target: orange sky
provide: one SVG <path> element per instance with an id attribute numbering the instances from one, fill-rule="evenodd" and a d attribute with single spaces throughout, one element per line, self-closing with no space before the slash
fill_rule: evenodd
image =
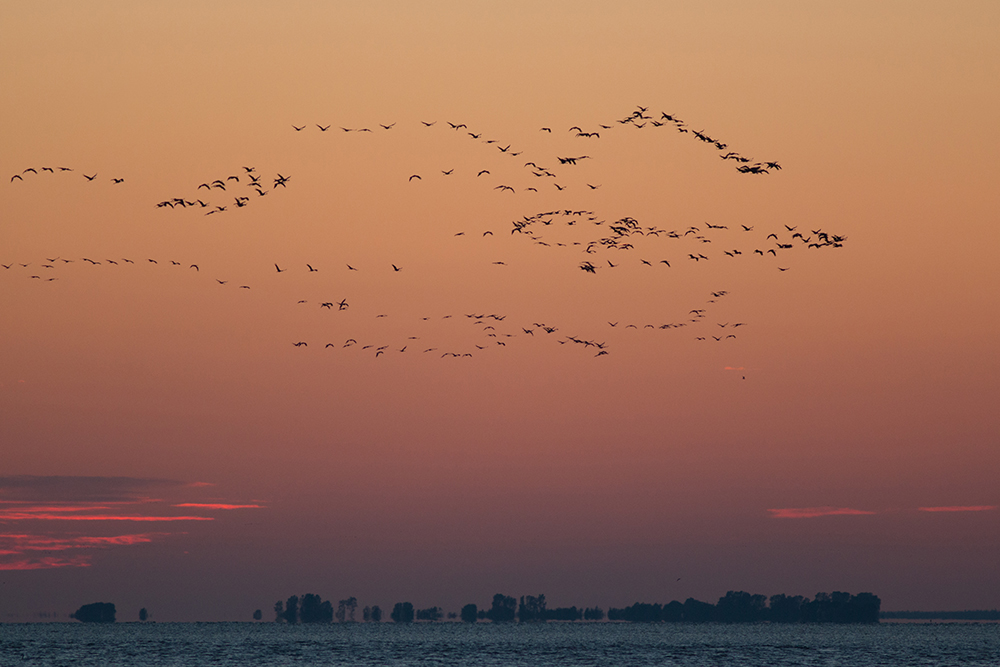
<path id="1" fill-rule="evenodd" d="M 293 593 L 452 609 L 493 596 L 545 593 L 553 605 L 617 605 L 694 597 L 712 602 L 732 588 L 764 593 L 876 592 L 887 609 L 994 608 L 1000 593 L 996 570 L 1000 304 L 997 291 L 1000 63 L 995 2 L 633 3 L 623 10 L 609 3 L 301 3 L 283 6 L 253 1 L 211 3 L 7 3 L 0 11 L 0 262 L 0 352 L 0 620 L 22 620 L 107 598 L 126 611 L 145 606 L 160 620 L 236 620 Z M 740 174 L 729 152 L 782 166 L 765 174 Z M 640 226 L 614 249 L 600 243 L 622 219 Z M 818 231 L 846 237 L 841 247 L 809 248 Z M 156 206 L 176 198 L 208 206 Z"/>

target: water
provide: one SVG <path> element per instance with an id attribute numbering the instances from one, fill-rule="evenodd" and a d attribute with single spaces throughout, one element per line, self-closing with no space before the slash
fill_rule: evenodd
<path id="1" fill-rule="evenodd" d="M 65 666 L 237 666 L 332 665 L 427 666 L 472 665 L 485 667 L 514 665 L 605 666 L 677 665 L 682 666 L 876 666 L 1000 666 L 1000 624 L 883 624 L 871 626 L 789 625 L 581 624 L 508 625 L 418 624 L 405 627 L 387 623 L 314 626 L 284 626 L 271 623 L 119 624 L 105 626 L 53 623 L 0 625 L 0 665 Z"/>

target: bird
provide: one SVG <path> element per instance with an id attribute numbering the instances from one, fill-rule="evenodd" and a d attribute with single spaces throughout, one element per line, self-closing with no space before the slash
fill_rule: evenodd
<path id="1" fill-rule="evenodd" d="M 307 263 L 306 265 L 310 273 L 311 272 L 318 272 L 318 269 L 313 268 L 310 264 Z"/>
<path id="2" fill-rule="evenodd" d="M 295 131 L 302 131 L 307 126 L 302 126 L 300 127 L 293 124 L 292 126 Z"/>
<path id="3" fill-rule="evenodd" d="M 276 269 L 277 272 L 279 273 L 287 271 L 287 269 L 284 270 L 282 269 L 275 263 L 274 265 Z"/>
<path id="4" fill-rule="evenodd" d="M 409 177 L 408 181 L 412 181 L 414 179 L 422 180 L 421 176 L 417 174 L 414 174 Z"/>
<path id="5" fill-rule="evenodd" d="M 331 125 L 324 126 L 317 124 L 316 126 L 322 131 L 324 132 L 330 129 Z"/>
<path id="6" fill-rule="evenodd" d="M 399 272 L 401 269 L 394 264 L 391 265 L 394 270 L 394 271 Z"/>
<path id="7" fill-rule="evenodd" d="M 85 174 L 83 174 L 84 178 L 85 178 L 89 181 L 93 181 L 96 177 L 97 175 L 96 172 L 93 176 L 89 176 Z"/>
<path id="8" fill-rule="evenodd" d="M 307 343 L 303 341 L 300 341 L 292 344 L 296 347 L 301 347 L 309 345 Z"/>

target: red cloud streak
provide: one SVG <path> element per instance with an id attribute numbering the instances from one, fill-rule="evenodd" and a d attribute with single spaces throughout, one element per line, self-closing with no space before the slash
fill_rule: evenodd
<path id="1" fill-rule="evenodd" d="M 0 554 L 22 554 L 26 551 L 60 551 L 73 549 L 94 548 L 100 548 L 109 546 L 130 545 L 150 542 L 156 537 L 167 535 L 163 533 L 148 533 L 113 536 L 77 536 L 55 537 L 41 535 L 23 534 L 10 534 L 0 535 L 0 543 L 5 549 Z"/>
<path id="2" fill-rule="evenodd" d="M 872 511 L 859 510 L 852 508 L 842 508 L 825 506 L 823 507 L 791 508 L 767 509 L 772 518 L 813 518 L 822 516 L 843 515 L 872 515 L 876 513 Z"/>
<path id="3" fill-rule="evenodd" d="M 213 517 L 183 516 L 153 516 L 131 515 L 80 515 L 52 514 L 12 511 L 8 512 L 0 511 L 0 521 L 41 520 L 72 521 L 125 521 L 148 522 L 183 521 L 213 521 Z"/>
<path id="4" fill-rule="evenodd" d="M 240 504 L 224 504 L 202 503 L 182 503 L 173 505 L 173 507 L 185 507 L 211 509 L 228 510 L 254 508 L 265 508 L 265 506 L 254 504 L 238 505 Z"/>
<path id="5" fill-rule="evenodd" d="M 86 555 L 67 559 L 48 557 L 35 560 L 26 560 L 28 559 L 5 563 L 0 563 L 0 571 L 7 570 L 30 570 L 47 569 L 69 567 L 87 567 L 91 564 L 89 559 Z"/>

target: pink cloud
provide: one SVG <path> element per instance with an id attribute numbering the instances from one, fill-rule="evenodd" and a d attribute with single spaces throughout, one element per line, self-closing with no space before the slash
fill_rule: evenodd
<path id="1" fill-rule="evenodd" d="M 975 506 L 949 506 L 923 507 L 917 508 L 923 512 L 973 512 L 994 510 L 997 509 L 997 505 L 977 505 Z"/>
<path id="2" fill-rule="evenodd" d="M 95 548 L 102 548 L 110 546 L 132 545 L 151 542 L 154 538 L 165 536 L 165 533 L 145 533 L 114 536 L 75 536 L 55 537 L 44 535 L 22 534 L 0 534 L 0 543 L 5 549 L 0 554 L 12 555 L 21 554 L 27 551 L 61 551 L 74 549 Z"/>
<path id="3" fill-rule="evenodd" d="M 823 507 L 790 508 L 770 509 L 767 510 L 772 518 L 812 518 L 824 516 L 841 515 L 873 515 L 875 512 L 842 507 L 823 506 Z"/>
<path id="4" fill-rule="evenodd" d="M 48 569 L 68 567 L 88 567 L 91 565 L 89 557 L 84 556 L 64 559 L 62 558 L 46 557 L 38 559 L 25 559 L 4 563 L 0 561 L 0 571 L 7 570 L 29 570 Z"/>
<path id="5" fill-rule="evenodd" d="M 109 515 L 105 514 L 95 515 L 74 515 L 58 513 L 45 513 L 23 512 L 11 511 L 0 511 L 0 521 L 45 520 L 68 521 L 123 521 L 146 522 L 191 521 L 213 521 L 213 517 L 183 516 L 154 516 L 132 515 Z"/>

